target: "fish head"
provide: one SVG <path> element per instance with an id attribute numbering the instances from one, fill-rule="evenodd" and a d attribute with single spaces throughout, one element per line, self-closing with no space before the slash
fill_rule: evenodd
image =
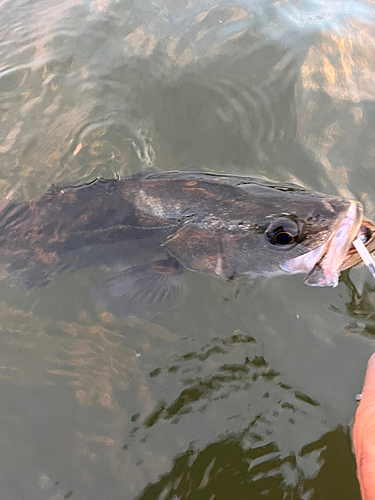
<path id="1" fill-rule="evenodd" d="M 311 286 L 337 286 L 341 271 L 361 261 L 351 242 L 359 235 L 370 251 L 375 250 L 375 227 L 369 222 L 363 220 L 363 209 L 360 202 L 312 192 L 298 187 L 282 190 L 278 185 L 276 194 L 275 187 L 261 187 L 258 192 L 255 211 L 258 216 L 258 222 L 253 230 L 249 227 L 249 243 L 256 257 L 251 266 L 251 271 L 243 273 L 251 277 L 257 275 L 272 276 L 282 274 L 306 273 L 304 282 Z M 256 240 L 255 235 L 256 231 L 261 237 Z M 242 257 L 238 253 L 237 262 Z"/>

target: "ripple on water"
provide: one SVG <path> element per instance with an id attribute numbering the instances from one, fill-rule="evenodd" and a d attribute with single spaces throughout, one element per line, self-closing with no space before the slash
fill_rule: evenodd
<path id="1" fill-rule="evenodd" d="M 375 99 L 375 76 L 374 53 L 375 41 L 372 24 L 353 19 L 348 22 L 345 30 L 338 32 L 333 30 L 321 34 L 309 50 L 301 69 L 301 75 L 296 91 L 296 105 L 298 125 L 297 140 L 317 159 L 317 168 L 322 169 L 322 184 L 319 189 L 326 191 L 330 190 L 350 198 L 356 197 L 363 202 L 367 216 L 373 217 L 375 213 L 372 193 L 367 195 L 369 188 L 373 183 L 370 172 L 374 162 L 374 149 L 367 146 L 375 140 L 371 124 L 375 117 L 372 107 L 364 104 Z"/>
<path id="2" fill-rule="evenodd" d="M 92 268 L 81 272 L 62 273 L 47 287 L 25 293 L 1 283 L 0 320 L 1 433 L 4 491 L 29 498 L 132 498 L 165 500 L 175 498 L 299 498 L 304 499 L 359 498 L 348 434 L 338 424 L 354 413 L 350 397 L 359 376 L 358 366 L 367 354 L 373 334 L 373 287 L 365 288 L 361 297 L 354 289 L 348 303 L 331 291 L 319 291 L 321 299 L 299 287 L 299 280 L 226 285 L 205 277 L 190 276 L 194 291 L 184 305 L 157 318 L 160 324 L 137 321 L 127 325 L 94 308 L 89 289 L 101 270 Z M 126 175 L 156 165 L 169 170 L 195 163 L 218 171 L 262 174 L 275 179 L 306 178 L 323 190 L 358 195 L 370 208 L 374 148 L 371 105 L 373 95 L 373 44 L 368 5 L 363 2 L 220 2 L 209 0 L 143 2 L 61 0 L 22 1 L 0 2 L 0 122 L 1 196 L 12 190 L 19 199 L 38 198 L 53 182 L 70 183 L 100 176 Z"/>

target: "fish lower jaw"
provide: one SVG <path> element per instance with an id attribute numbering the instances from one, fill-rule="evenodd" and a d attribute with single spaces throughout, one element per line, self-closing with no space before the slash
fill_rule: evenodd
<path id="1" fill-rule="evenodd" d="M 359 202 L 351 201 L 345 215 L 338 222 L 331 235 L 325 243 L 314 250 L 287 262 L 284 268 L 286 272 L 293 273 L 307 272 L 304 282 L 308 285 L 313 286 L 330 286 L 335 287 L 338 285 L 339 275 L 353 241 L 359 233 L 362 221 L 363 211 L 362 206 Z"/>
<path id="2" fill-rule="evenodd" d="M 320 259 L 324 253 L 327 245 L 324 244 L 313 250 L 293 259 L 292 259 L 281 265 L 281 268 L 284 273 L 291 274 L 296 274 L 309 273 Z"/>

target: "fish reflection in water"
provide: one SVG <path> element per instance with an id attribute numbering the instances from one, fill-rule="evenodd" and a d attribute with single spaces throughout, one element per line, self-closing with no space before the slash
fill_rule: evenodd
<path id="1" fill-rule="evenodd" d="M 30 287 L 47 284 L 55 273 L 68 268 L 77 268 L 101 264 L 114 269 L 121 266 L 123 270 L 98 286 L 93 292 L 96 302 L 104 309 L 122 318 L 132 315 L 149 318 L 181 303 L 186 297 L 184 269 L 218 276 L 230 280 L 242 276 L 251 278 L 284 274 L 306 273 L 305 283 L 315 286 L 337 286 L 340 271 L 358 263 L 360 259 L 351 243 L 359 234 L 370 251 L 374 249 L 374 226 L 363 219 L 362 205 L 358 202 L 313 192 L 293 184 L 280 184 L 256 178 L 192 172 L 168 172 L 136 175 L 125 179 L 99 179 L 79 186 L 53 187 L 39 200 L 18 203 L 5 199 L 1 200 L 0 245 L 0 260 L 7 265 L 8 276 Z"/>

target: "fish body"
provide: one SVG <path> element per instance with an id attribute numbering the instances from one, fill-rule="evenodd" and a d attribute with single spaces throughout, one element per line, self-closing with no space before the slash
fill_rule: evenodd
<path id="1" fill-rule="evenodd" d="M 137 293 L 139 297 L 146 294 L 148 276 L 156 289 L 170 296 L 168 284 L 179 277 L 184 269 L 216 275 L 226 279 L 233 279 L 244 275 L 250 278 L 307 272 L 306 283 L 320 286 L 337 285 L 339 273 L 350 257 L 350 265 L 359 261 L 350 245 L 363 226 L 362 205 L 358 202 L 313 192 L 292 184 L 280 184 L 256 178 L 193 172 L 166 172 L 151 174 L 140 174 L 126 179 L 98 179 L 88 184 L 66 187 L 52 187 L 40 200 L 17 203 L 7 200 L 0 200 L 0 259 L 10 263 L 9 271 L 26 270 L 31 286 L 47 281 L 51 269 L 98 264 L 104 264 L 110 267 L 121 263 L 124 269 L 132 268 L 116 279 L 116 292 L 122 303 L 131 302 L 130 297 L 142 280 L 144 284 Z M 368 223 L 363 232 L 368 232 L 366 244 L 373 236 L 373 227 Z M 108 299 L 115 291 L 107 287 L 102 292 Z M 138 270 L 143 279 L 137 279 Z"/>

